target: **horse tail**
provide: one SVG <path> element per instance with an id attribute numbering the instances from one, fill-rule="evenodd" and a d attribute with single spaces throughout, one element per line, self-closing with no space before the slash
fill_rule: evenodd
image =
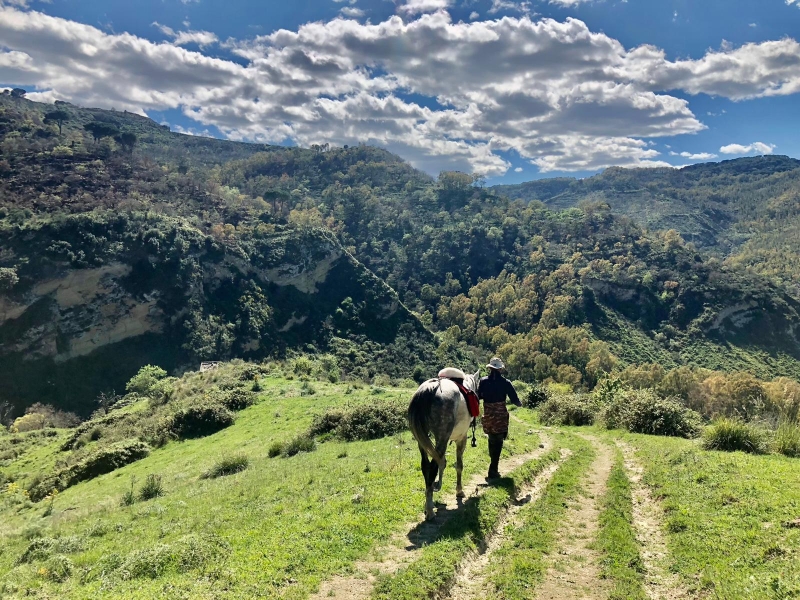
<path id="1" fill-rule="evenodd" d="M 424 405 L 428 395 L 436 394 L 434 390 L 427 388 L 424 383 L 417 391 L 412 398 L 408 411 L 408 420 L 410 429 L 413 436 L 418 442 L 420 446 L 437 464 L 441 464 L 442 458 L 434 446 L 428 434 L 428 429 L 426 426 L 426 411 Z"/>

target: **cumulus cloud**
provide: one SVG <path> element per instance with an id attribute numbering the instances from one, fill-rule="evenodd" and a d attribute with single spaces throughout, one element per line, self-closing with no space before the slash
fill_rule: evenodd
<path id="1" fill-rule="evenodd" d="M 176 31 L 170 27 L 153 21 L 152 25 L 161 31 L 165 36 L 173 38 L 173 43 L 177 46 L 181 46 L 189 44 L 196 44 L 202 47 L 217 43 L 219 41 L 217 36 L 214 33 L 206 31 Z"/>
<path id="2" fill-rule="evenodd" d="M 655 138 L 694 133 L 704 128 L 685 100 L 669 94 L 669 90 L 722 95 L 734 99 L 790 93 L 800 85 L 797 43 L 789 39 L 710 52 L 696 60 L 669 61 L 660 49 L 645 45 L 627 50 L 618 40 L 590 30 L 581 20 L 533 20 L 526 16 L 455 24 L 443 7 L 448 0 L 408 0 L 398 7 L 404 14 L 373 24 L 343 18 L 303 25 L 295 31 L 283 30 L 249 40 L 225 42 L 239 60 L 224 60 L 180 47 L 181 36 L 203 32 L 165 32 L 172 43 L 157 43 L 129 34 L 112 34 L 75 22 L 0 5 L 0 80 L 34 87 L 48 97 L 139 112 L 177 108 L 200 124 L 199 130 L 213 126 L 229 138 L 277 144 L 289 139 L 302 145 L 329 142 L 336 144 L 371 143 L 393 150 L 430 173 L 447 167 L 499 176 L 512 167 L 502 154 L 512 150 L 543 171 L 583 171 L 612 166 L 665 166 L 657 149 L 647 142 Z"/>
<path id="3" fill-rule="evenodd" d="M 407 0 L 398 6 L 397 11 L 409 15 L 413 15 L 423 13 L 435 12 L 447 8 L 452 4 L 452 0 Z"/>
<path id="4" fill-rule="evenodd" d="M 755 142 L 749 145 L 733 144 L 727 145 L 720 148 L 720 152 L 724 154 L 738 155 L 757 154 L 764 155 L 773 153 L 776 146 L 772 144 L 768 144 L 761 142 Z"/>
<path id="5" fill-rule="evenodd" d="M 692 153 L 684 151 L 679 153 L 672 151 L 670 153 L 671 156 L 678 156 L 692 160 L 710 160 L 718 157 L 718 155 L 711 153 Z"/>
<path id="6" fill-rule="evenodd" d="M 346 17 L 353 18 L 359 18 L 364 16 L 365 12 L 361 9 L 357 7 L 351 6 L 347 6 L 340 9 L 340 13 Z"/>

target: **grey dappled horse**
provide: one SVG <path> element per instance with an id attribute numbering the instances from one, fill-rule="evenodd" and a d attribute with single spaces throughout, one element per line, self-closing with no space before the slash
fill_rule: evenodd
<path id="1" fill-rule="evenodd" d="M 462 485 L 463 455 L 471 419 L 466 400 L 454 382 L 448 379 L 430 379 L 421 384 L 411 400 L 408 411 L 408 417 L 410 429 L 419 446 L 421 457 L 421 469 L 426 483 L 426 519 L 430 520 L 434 518 L 433 491 L 441 489 L 442 477 L 446 464 L 446 452 L 449 442 L 454 441 L 456 445 L 457 498 L 464 498 Z M 480 371 L 472 375 L 467 375 L 463 383 L 464 387 L 477 393 Z M 439 476 L 437 484 L 436 479 L 437 471 Z"/>

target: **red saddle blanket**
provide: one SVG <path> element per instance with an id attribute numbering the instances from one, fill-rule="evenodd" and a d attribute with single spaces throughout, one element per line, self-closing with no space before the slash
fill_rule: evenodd
<path id="1" fill-rule="evenodd" d="M 473 390 L 469 390 L 459 383 L 454 381 L 467 402 L 469 412 L 472 417 L 478 417 L 480 414 L 479 400 L 477 395 Z"/>

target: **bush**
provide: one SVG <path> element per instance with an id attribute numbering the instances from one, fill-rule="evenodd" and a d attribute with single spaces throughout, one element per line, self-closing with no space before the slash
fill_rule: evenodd
<path id="1" fill-rule="evenodd" d="M 300 394 L 302 397 L 316 395 L 316 389 L 307 381 L 302 383 L 300 390 Z"/>
<path id="2" fill-rule="evenodd" d="M 775 452 L 791 457 L 800 457 L 800 422 L 787 420 L 780 423 L 775 433 L 773 441 L 773 448 Z"/>
<path id="3" fill-rule="evenodd" d="M 408 426 L 407 417 L 407 410 L 405 406 L 388 402 L 374 401 L 368 404 L 357 405 L 344 414 L 336 429 L 336 435 L 345 441 L 368 440 L 377 439 L 395 434 L 406 430 Z"/>
<path id="4" fill-rule="evenodd" d="M 768 446 L 768 435 L 766 431 L 752 424 L 746 423 L 737 418 L 720 418 L 704 430 L 702 445 L 705 450 L 734 451 L 741 451 L 756 454 L 766 453 Z"/>
<path id="5" fill-rule="evenodd" d="M 234 389 L 227 392 L 223 395 L 222 402 L 225 407 L 232 411 L 240 411 L 256 403 L 256 394 L 251 391 L 248 391 L 240 389 Z"/>
<path id="6" fill-rule="evenodd" d="M 596 404 L 590 396 L 577 394 L 557 395 L 550 398 L 539 407 L 539 418 L 545 425 L 566 425 L 581 426 L 593 424 L 597 410 Z"/>
<path id="7" fill-rule="evenodd" d="M 151 365 L 146 365 L 140 369 L 138 373 L 126 383 L 126 391 L 130 393 L 135 393 L 146 397 L 150 397 L 152 391 L 159 381 L 167 377 L 167 372 L 163 369 L 157 366 Z"/>
<path id="8" fill-rule="evenodd" d="M 204 474 L 204 478 L 215 478 L 238 473 L 245 470 L 249 465 L 249 460 L 247 456 L 243 454 L 237 454 L 220 458 L 210 470 Z"/>
<path id="9" fill-rule="evenodd" d="M 269 446 L 268 453 L 268 457 L 272 458 L 276 457 L 282 454 L 284 449 L 285 444 L 280 441 L 275 441 Z"/>
<path id="10" fill-rule="evenodd" d="M 43 537 L 35 539 L 30 543 L 17 562 L 19 564 L 31 563 L 38 560 L 45 560 L 56 554 L 67 554 L 81 552 L 85 549 L 85 545 L 81 537 L 75 536 L 69 536 L 58 538 Z"/>
<path id="11" fill-rule="evenodd" d="M 550 400 L 552 395 L 548 388 L 540 383 L 535 383 L 530 386 L 521 399 L 524 406 L 528 408 L 535 408 Z"/>
<path id="12" fill-rule="evenodd" d="M 316 446 L 315 440 L 310 436 L 306 434 L 301 434 L 284 445 L 282 446 L 281 455 L 284 457 L 290 457 L 302 452 L 310 452 L 315 450 Z"/>
<path id="13" fill-rule="evenodd" d="M 62 555 L 56 555 L 48 559 L 41 571 L 48 580 L 58 583 L 62 583 L 68 579 L 71 575 L 73 570 L 73 564 L 68 558 Z"/>
<path id="14" fill-rule="evenodd" d="M 170 544 L 158 544 L 153 547 L 136 550 L 129 554 L 117 569 L 122 579 L 148 578 L 153 579 L 161 577 L 170 572 L 185 573 L 202 567 L 208 564 L 214 564 L 222 561 L 230 551 L 229 546 L 217 536 L 208 534 L 189 534 Z"/>
<path id="15" fill-rule="evenodd" d="M 180 439 L 188 439 L 202 437 L 215 433 L 233 424 L 235 420 L 234 415 L 222 404 L 208 403 L 186 407 L 167 417 L 162 423 L 160 429 L 169 433 Z"/>
<path id="16" fill-rule="evenodd" d="M 602 410 L 601 419 L 608 429 L 625 429 L 634 433 L 680 437 L 691 439 L 697 437 L 702 430 L 703 425 L 701 416 L 673 398 L 661 398 L 653 390 L 617 390 L 611 402 Z"/>
<path id="17" fill-rule="evenodd" d="M 143 501 L 162 496 L 165 494 L 162 482 L 162 478 L 160 475 L 150 474 L 146 477 L 145 481 L 139 491 L 138 498 Z"/>
<path id="18" fill-rule="evenodd" d="M 330 409 L 320 415 L 315 415 L 309 430 L 309 435 L 314 437 L 333 433 L 337 428 L 346 414 L 341 410 L 337 409 Z"/>
<path id="19" fill-rule="evenodd" d="M 139 440 L 125 440 L 102 448 L 88 456 L 78 463 L 60 471 L 32 485 L 28 490 L 31 500 L 38 501 L 44 498 L 55 489 L 61 491 L 82 481 L 88 480 L 117 469 L 147 456 L 150 451 L 150 446 Z"/>

